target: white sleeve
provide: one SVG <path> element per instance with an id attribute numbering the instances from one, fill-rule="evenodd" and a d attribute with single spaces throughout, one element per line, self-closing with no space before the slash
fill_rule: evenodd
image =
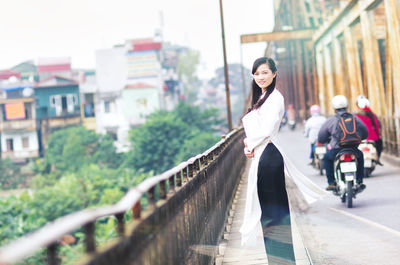
<path id="1" fill-rule="evenodd" d="M 281 122 L 284 106 L 283 97 L 274 96 L 273 98 L 268 98 L 260 108 L 258 111 L 258 120 L 257 125 L 258 127 L 256 132 L 249 137 L 246 138 L 246 143 L 249 150 L 252 151 L 256 147 L 262 143 L 269 138 L 270 138 L 274 130 L 279 124 Z"/>

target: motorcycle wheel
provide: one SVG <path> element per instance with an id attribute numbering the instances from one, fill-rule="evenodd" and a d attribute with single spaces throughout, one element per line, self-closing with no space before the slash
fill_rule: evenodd
<path id="1" fill-rule="evenodd" d="M 353 181 L 348 181 L 347 184 L 347 206 L 348 208 L 352 208 L 353 202 Z"/>
<path id="2" fill-rule="evenodd" d="M 344 203 L 346 202 L 346 194 L 343 194 L 342 198 L 341 196 L 341 202 Z"/>
<path id="3" fill-rule="evenodd" d="M 323 167 L 324 169 L 323 165 L 323 161 L 321 161 L 323 160 L 319 161 L 319 167 L 320 175 L 323 176 Z"/>

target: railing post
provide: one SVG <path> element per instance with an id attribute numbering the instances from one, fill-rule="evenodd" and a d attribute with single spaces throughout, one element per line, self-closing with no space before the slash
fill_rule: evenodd
<path id="1" fill-rule="evenodd" d="M 117 220 L 117 232 L 119 236 L 123 236 L 125 232 L 124 219 L 124 213 L 118 213 L 120 214 L 116 214 L 115 216 Z"/>
<path id="2" fill-rule="evenodd" d="M 178 174 L 175 174 L 173 175 L 168 179 L 169 181 L 169 189 L 168 193 L 170 193 L 172 191 L 174 194 L 176 185 L 175 183 L 175 179 L 177 175 Z"/>
<path id="3" fill-rule="evenodd" d="M 140 219 L 141 217 L 141 205 L 140 200 L 133 206 L 132 211 L 133 219 Z"/>
<path id="4" fill-rule="evenodd" d="M 152 207 L 152 209 L 155 209 L 156 208 L 155 193 L 155 187 L 153 187 L 155 186 L 151 187 L 147 193 L 148 203 L 148 207 Z"/>
<path id="5" fill-rule="evenodd" d="M 186 183 L 189 179 L 188 178 L 189 165 L 185 167 L 182 172 L 183 174 L 183 181 L 185 182 L 186 180 Z"/>
<path id="6" fill-rule="evenodd" d="M 95 223 L 93 222 L 87 223 L 84 227 L 85 238 L 86 252 L 89 253 L 95 252 L 96 248 L 95 235 Z"/>
<path id="7" fill-rule="evenodd" d="M 56 265 L 60 264 L 60 261 L 58 257 L 58 245 L 57 243 L 53 243 L 47 247 L 47 263 L 50 265 Z"/>
<path id="8" fill-rule="evenodd" d="M 166 199 L 167 197 L 166 182 L 166 180 L 164 180 L 160 182 L 160 199 Z"/>
<path id="9" fill-rule="evenodd" d="M 188 179 L 193 178 L 194 174 L 194 172 L 195 168 L 194 170 L 195 165 L 194 167 L 195 162 L 194 162 L 188 165 L 188 173 L 187 175 Z"/>
<path id="10" fill-rule="evenodd" d="M 182 170 L 178 172 L 176 178 L 176 185 L 179 187 L 183 186 L 182 185 L 182 177 L 183 173 L 182 175 L 183 170 Z"/>

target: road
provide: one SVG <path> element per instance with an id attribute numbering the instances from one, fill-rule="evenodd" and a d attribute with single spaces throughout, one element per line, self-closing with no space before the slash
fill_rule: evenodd
<path id="1" fill-rule="evenodd" d="M 323 199 L 313 204 L 304 212 L 296 211 L 296 215 L 303 238 L 314 264 L 329 265 L 364 265 L 368 264 L 385 265 L 400 265 L 400 167 L 384 162 L 384 166 L 376 169 L 369 178 L 365 179 L 366 188 L 353 202 L 353 208 L 348 209 L 345 204 L 341 203 L 339 197 L 330 194 Z M 302 127 L 294 131 L 290 131 L 287 127 L 283 127 L 279 135 L 280 143 L 285 152 L 301 171 L 323 189 L 327 186 L 326 177 L 320 176 L 317 170 L 308 165 L 309 144 L 302 134 Z"/>

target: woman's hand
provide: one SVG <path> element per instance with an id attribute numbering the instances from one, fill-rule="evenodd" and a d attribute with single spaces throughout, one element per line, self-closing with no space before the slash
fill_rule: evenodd
<path id="1" fill-rule="evenodd" d="M 244 149 L 244 152 L 247 158 L 253 158 L 254 156 L 254 151 L 252 150 L 251 152 L 246 146 Z"/>
<path id="2" fill-rule="evenodd" d="M 254 153 L 253 149 L 251 152 L 248 148 L 247 146 L 246 137 L 244 140 L 245 149 L 244 147 L 244 154 L 245 154 L 247 158 L 251 158 L 254 157 Z"/>

